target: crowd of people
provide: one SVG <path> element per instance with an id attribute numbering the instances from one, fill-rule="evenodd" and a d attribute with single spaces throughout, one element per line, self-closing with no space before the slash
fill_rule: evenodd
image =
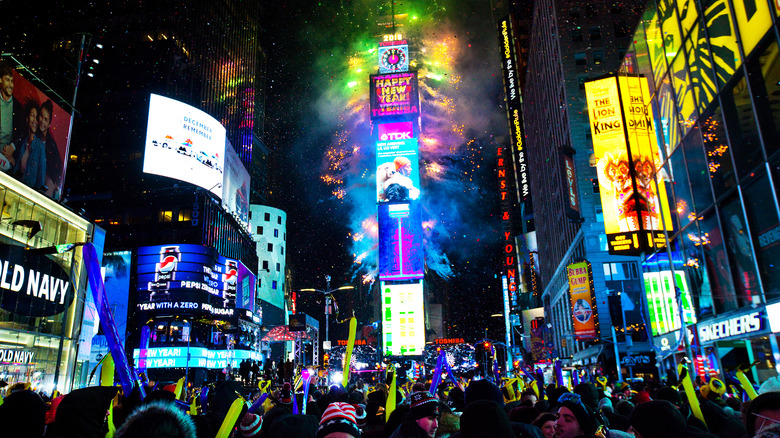
<path id="1" fill-rule="evenodd" d="M 488 380 L 439 384 L 433 393 L 431 382 L 423 379 L 397 386 L 393 395 L 390 384 L 378 384 L 372 387 L 358 379 L 347 388 L 340 385 L 320 386 L 315 376 L 305 384 L 300 376 L 275 388 L 261 380 L 255 388 L 230 380 L 187 390 L 174 384 L 149 386 L 143 400 L 137 388 L 127 396 L 116 386 L 88 387 L 51 398 L 33 391 L 24 383 L 12 384 L 0 406 L 0 435 L 9 437 L 104 438 L 266 438 L 289 437 L 316 438 L 577 438 L 582 437 L 619 438 L 632 436 L 642 438 L 780 438 L 780 378 L 774 377 L 763 383 L 752 400 L 728 394 L 715 384 L 705 383 L 698 388 L 694 397 L 675 387 L 643 384 L 579 383 L 571 388 L 553 384 L 545 386 L 517 379 L 496 384 Z"/>

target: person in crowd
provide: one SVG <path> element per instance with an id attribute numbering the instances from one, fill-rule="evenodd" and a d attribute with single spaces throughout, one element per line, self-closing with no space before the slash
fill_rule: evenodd
<path id="1" fill-rule="evenodd" d="M 513 428 L 505 411 L 495 401 L 485 400 L 477 400 L 467 405 L 465 410 L 461 417 L 460 424 L 460 432 L 454 436 L 464 438 L 479 438 L 483 437 L 498 438 L 514 438 L 515 434 Z"/>
<path id="2" fill-rule="evenodd" d="M 598 419 L 591 410 L 584 405 L 579 394 L 573 393 L 565 393 L 559 397 L 558 401 L 559 405 L 557 412 L 557 418 L 555 426 L 555 438 L 566 438 L 589 437 L 594 436 L 601 425 Z"/>
<path id="3" fill-rule="evenodd" d="M 15 159 L 14 153 L 16 149 L 14 141 L 18 135 L 19 127 L 19 120 L 22 116 L 23 110 L 17 99 L 13 97 L 14 83 L 13 70 L 9 65 L 4 62 L 0 62 L 0 155 L 0 170 L 7 173 L 11 172 L 13 168 Z"/>
<path id="4" fill-rule="evenodd" d="M 553 438 L 555 433 L 555 425 L 557 418 L 554 414 L 545 412 L 539 415 L 531 424 L 539 428 L 542 432 L 544 438 Z"/>
<path id="5" fill-rule="evenodd" d="M 351 404 L 342 402 L 335 402 L 328 405 L 323 414 L 320 420 L 319 427 L 316 434 L 316 438 L 361 438 L 361 433 L 357 424 L 355 408 Z"/>
<path id="6" fill-rule="evenodd" d="M 673 404 L 665 400 L 653 400 L 638 404 L 631 414 L 630 421 L 633 433 L 638 438 L 662 438 L 705 437 L 714 438 L 714 436 L 693 426 L 689 426 L 682 414 Z M 739 435 L 734 438 L 740 438 Z"/>
<path id="7" fill-rule="evenodd" d="M 630 428 L 630 423 L 629 418 L 615 412 L 611 399 L 607 397 L 603 397 L 599 402 L 598 409 L 601 414 L 606 420 L 611 430 L 617 430 L 627 432 Z"/>
<path id="8" fill-rule="evenodd" d="M 410 409 L 405 419 L 397 429 L 391 434 L 390 438 L 434 438 L 438 427 L 438 423 L 441 412 L 439 403 L 433 395 L 426 391 L 419 391 L 411 394 L 410 399 Z"/>
<path id="9" fill-rule="evenodd" d="M 745 410 L 743 420 L 749 437 L 755 436 L 761 429 L 780 422 L 780 392 L 767 392 L 761 394 L 750 402 Z"/>
<path id="10" fill-rule="evenodd" d="M 145 438 L 149 437 L 162 438 L 197 438 L 195 426 L 191 418 L 172 402 L 157 401 L 152 403 L 145 404 L 136 409 L 116 432 L 115 438 Z"/>
<path id="11" fill-rule="evenodd" d="M 43 437 L 46 420 L 46 405 L 40 395 L 30 390 L 28 386 L 23 383 L 17 383 L 10 387 L 7 395 L 0 406 L 0 423 L 2 427 L 0 435 L 12 437 L 25 437 L 36 438 Z"/>
<path id="12" fill-rule="evenodd" d="M 63 163 L 58 146 L 50 130 L 53 114 L 54 114 L 52 101 L 48 99 L 41 104 L 38 116 L 38 134 L 45 147 L 46 157 L 46 174 L 44 184 L 46 188 L 45 193 L 48 196 L 56 197 L 59 193 L 62 175 Z"/>

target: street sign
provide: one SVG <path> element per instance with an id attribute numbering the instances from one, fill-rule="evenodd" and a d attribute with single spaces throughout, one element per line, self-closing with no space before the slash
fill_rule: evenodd
<path id="1" fill-rule="evenodd" d="M 331 341 L 323 341 L 323 350 L 325 350 L 327 351 L 331 349 Z"/>

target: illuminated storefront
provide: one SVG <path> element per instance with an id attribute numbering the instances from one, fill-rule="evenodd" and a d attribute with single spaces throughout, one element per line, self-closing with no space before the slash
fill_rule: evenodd
<path id="1" fill-rule="evenodd" d="M 648 253 L 648 263 L 644 263 L 645 279 L 665 273 L 678 286 L 668 298 L 668 306 L 693 307 L 685 322 L 696 323 L 691 353 L 704 358 L 711 368 L 728 369 L 742 362 L 759 361 L 750 377 L 762 381 L 775 374 L 779 353 L 776 338 L 766 323 L 766 309 L 780 300 L 780 210 L 778 203 L 780 168 L 780 53 L 776 29 L 779 10 L 769 2 L 742 2 L 681 0 L 650 2 L 635 33 L 621 69 L 621 75 L 647 78 L 660 160 L 654 177 L 660 189 L 668 193 L 671 227 L 667 230 L 672 260 L 663 255 L 664 263 L 652 261 L 667 250 Z M 658 333 L 653 343 L 667 355 L 674 353 L 668 334 Z M 673 316 L 677 310 L 668 309 L 655 314 Z M 679 332 L 679 313 L 673 327 L 672 336 Z"/>
<path id="2" fill-rule="evenodd" d="M 77 357 L 80 326 L 87 283 L 79 245 L 60 253 L 53 251 L 31 251 L 24 248 L 44 248 L 59 245 L 92 241 L 96 229 L 92 224 L 47 197 L 0 172 L 0 198 L 3 206 L 0 224 L 0 256 L 2 268 L 0 275 L 0 379 L 11 384 L 15 382 L 29 382 L 34 389 L 50 392 L 56 386 L 59 391 L 66 392 L 72 390 L 72 381 L 80 366 Z"/>

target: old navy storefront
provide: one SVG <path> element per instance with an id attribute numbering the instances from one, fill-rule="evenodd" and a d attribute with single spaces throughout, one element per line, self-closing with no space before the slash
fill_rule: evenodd
<path id="1" fill-rule="evenodd" d="M 33 389 L 50 392 L 56 387 L 61 393 L 72 390 L 73 376 L 79 366 L 77 360 L 79 333 L 87 282 L 79 245 L 93 240 L 94 228 L 92 224 L 48 198 L 0 172 L 0 198 L 3 206 L 0 221 L 0 379 L 10 384 L 17 382 L 28 382 Z"/>

